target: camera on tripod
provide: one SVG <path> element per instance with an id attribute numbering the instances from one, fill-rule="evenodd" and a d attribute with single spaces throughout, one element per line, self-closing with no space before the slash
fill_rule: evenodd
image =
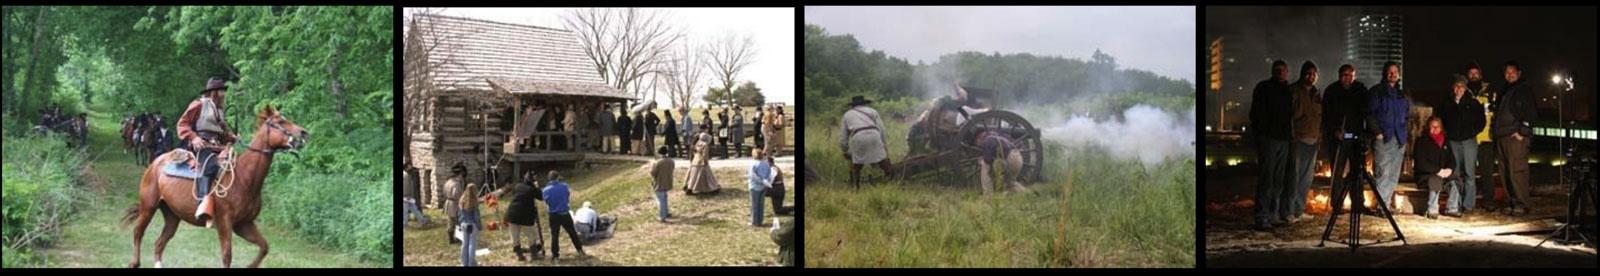
<path id="1" fill-rule="evenodd" d="M 1572 243 L 1579 243 L 1595 246 L 1595 241 L 1586 234 L 1596 228 L 1593 215 L 1587 214 L 1589 210 L 1596 208 L 1596 202 L 1600 200 L 1600 195 L 1597 195 L 1596 184 L 1596 178 L 1592 175 L 1596 161 L 1593 154 L 1577 154 L 1577 144 L 1562 150 L 1567 162 L 1563 171 L 1562 181 L 1570 187 L 1568 198 L 1566 218 L 1562 226 L 1553 231 L 1535 247 L 1539 247 L 1559 236 L 1561 241 Z M 1583 204 L 1587 200 L 1587 205 Z"/>
<path id="2" fill-rule="evenodd" d="M 1332 191 L 1330 205 L 1332 211 L 1318 246 L 1324 246 L 1326 242 L 1342 243 L 1350 247 L 1352 251 L 1363 246 L 1395 241 L 1399 241 L 1403 244 L 1408 244 L 1391 211 L 1381 196 L 1374 198 L 1376 208 L 1371 210 L 1364 208 L 1364 190 L 1369 188 L 1375 192 L 1381 191 L 1375 186 L 1376 181 L 1366 168 L 1365 156 L 1372 138 L 1359 133 L 1365 128 L 1350 128 L 1348 118 L 1341 118 L 1342 129 L 1355 131 L 1341 131 L 1340 142 L 1334 156 L 1331 185 Z M 1380 240 L 1370 243 L 1362 243 L 1360 238 L 1361 218 L 1363 214 L 1376 215 L 1386 220 L 1397 237 L 1389 240 Z M 1342 238 L 1332 239 L 1334 227 L 1342 213 L 1348 218 L 1349 232 Z M 1347 212 L 1342 203 L 1346 196 L 1352 201 Z M 1342 178 L 1338 177 L 1342 166 L 1347 170 Z"/>

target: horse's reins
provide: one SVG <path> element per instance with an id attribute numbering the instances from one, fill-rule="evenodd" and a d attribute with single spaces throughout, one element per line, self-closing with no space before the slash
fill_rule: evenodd
<path id="1" fill-rule="evenodd" d="M 219 164 L 221 170 L 228 176 L 226 181 L 219 181 L 217 187 L 214 191 L 218 198 L 226 198 L 237 177 L 233 172 L 234 164 L 230 161 L 236 150 L 228 146 L 230 162 L 224 162 Z M 291 154 L 299 158 L 299 154 L 290 147 L 274 147 L 269 150 L 259 149 L 252 146 L 245 146 L 248 150 L 264 154 L 270 154 L 288 150 L 287 151 Z M 277 123 L 268 122 L 266 125 L 285 137 L 292 144 L 294 137 L 291 135 Z M 205 163 L 202 163 L 200 168 L 204 168 Z"/>

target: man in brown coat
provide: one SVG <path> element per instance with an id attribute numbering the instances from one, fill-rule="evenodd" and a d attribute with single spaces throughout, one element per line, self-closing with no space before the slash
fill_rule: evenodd
<path id="1" fill-rule="evenodd" d="M 1291 120 L 1293 138 L 1291 142 L 1290 156 L 1293 163 L 1291 183 L 1283 192 L 1278 212 L 1281 216 L 1277 222 L 1282 223 L 1292 223 L 1311 218 L 1304 213 L 1307 193 L 1313 177 L 1318 143 L 1321 137 L 1322 109 L 1321 104 L 1322 94 L 1315 85 L 1318 78 L 1318 69 L 1314 63 L 1307 61 L 1302 66 L 1300 79 L 1289 87 L 1293 113 Z"/>
<path id="2" fill-rule="evenodd" d="M 675 168 L 675 163 L 669 156 L 670 153 L 666 147 L 662 147 L 657 150 L 658 158 L 645 165 L 641 171 L 651 177 L 651 187 L 656 199 L 658 203 L 658 220 L 664 222 L 670 216 L 669 212 L 667 192 L 669 192 L 673 184 L 673 175 Z"/>

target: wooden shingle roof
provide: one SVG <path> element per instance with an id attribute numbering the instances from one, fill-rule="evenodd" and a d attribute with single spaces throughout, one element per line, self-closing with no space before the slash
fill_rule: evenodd
<path id="1" fill-rule="evenodd" d="M 435 15 L 418 15 L 427 16 L 418 27 L 419 42 L 425 47 L 437 46 L 427 58 L 430 64 L 439 64 L 430 73 L 430 81 L 444 90 L 491 90 L 497 87 L 511 93 L 576 95 L 632 99 L 629 95 L 606 84 L 583 51 L 577 37 L 570 31 L 543 27 L 496 22 L 478 19 Z"/>

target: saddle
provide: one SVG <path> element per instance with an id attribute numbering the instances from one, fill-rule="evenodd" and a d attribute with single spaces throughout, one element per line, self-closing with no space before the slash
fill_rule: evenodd
<path id="1" fill-rule="evenodd" d="M 173 149 L 171 155 L 169 155 L 168 163 L 162 166 L 161 171 L 163 175 L 191 180 L 194 181 L 203 173 L 201 169 L 189 165 L 189 160 L 196 157 L 194 153 L 185 149 Z M 218 177 L 214 178 L 210 184 L 220 183 L 223 175 L 230 175 L 233 168 L 232 160 L 228 158 L 223 158 L 219 155 L 216 161 L 219 167 Z M 226 190 L 232 185 L 207 185 L 212 187 L 210 193 L 218 195 L 220 197 L 226 197 Z M 206 164 L 199 164 L 203 167 Z"/>

